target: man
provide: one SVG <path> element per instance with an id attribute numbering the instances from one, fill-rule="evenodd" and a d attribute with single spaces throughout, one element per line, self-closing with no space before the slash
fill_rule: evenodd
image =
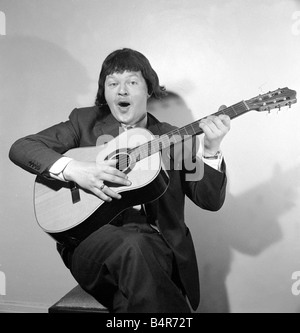
<path id="1" fill-rule="evenodd" d="M 112 312 L 145 312 L 186 313 L 197 308 L 199 301 L 199 287 L 197 263 L 192 238 L 184 220 L 184 199 L 186 195 L 201 208 L 211 210 L 218 210 L 224 202 L 226 184 L 225 165 L 220 148 L 221 142 L 230 128 L 230 118 L 224 115 L 204 118 L 199 125 L 204 134 L 201 158 L 204 162 L 204 173 L 201 179 L 188 181 L 185 168 L 170 168 L 166 171 L 169 178 L 169 186 L 162 196 L 150 203 L 141 202 L 140 206 L 129 207 L 112 221 L 90 234 L 77 245 L 57 244 L 58 249 L 66 265 L 81 286 Z M 99 79 L 99 86 L 95 106 L 73 110 L 68 121 L 53 126 L 34 135 L 30 135 L 15 142 L 11 148 L 9 156 L 14 163 L 34 174 L 50 178 L 74 182 L 83 189 L 88 190 L 107 203 L 122 199 L 122 194 L 108 185 L 113 183 L 124 186 L 131 186 L 130 174 L 118 170 L 115 159 L 87 162 L 72 159 L 62 155 L 71 148 L 96 145 L 98 139 L 105 135 L 117 136 L 121 129 L 130 131 L 129 127 L 142 127 L 159 136 L 171 131 L 176 127 L 159 121 L 147 112 L 147 101 L 150 96 L 158 99 L 166 93 L 164 87 L 160 86 L 158 77 L 145 56 L 138 52 L 130 49 L 121 49 L 111 53 L 103 63 Z M 163 156 L 174 160 L 174 155 L 171 151 Z"/>

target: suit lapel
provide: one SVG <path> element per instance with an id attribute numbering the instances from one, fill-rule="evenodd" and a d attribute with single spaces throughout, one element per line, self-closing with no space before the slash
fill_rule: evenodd
<path id="1" fill-rule="evenodd" d="M 148 113 L 147 116 L 148 114 L 147 128 L 152 134 L 157 135 L 162 135 L 163 133 L 160 128 L 159 123 L 159 121 L 152 115 Z"/>
<path id="2" fill-rule="evenodd" d="M 119 123 L 110 112 L 106 117 L 97 123 L 96 128 L 98 135 L 98 137 L 102 135 L 110 135 L 114 137 L 117 137 L 119 134 L 120 125 Z"/>

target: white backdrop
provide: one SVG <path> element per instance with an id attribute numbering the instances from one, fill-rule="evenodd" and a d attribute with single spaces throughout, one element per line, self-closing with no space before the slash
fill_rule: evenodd
<path id="1" fill-rule="evenodd" d="M 158 117 L 181 125 L 215 112 L 221 104 L 230 105 L 283 86 L 300 91 L 300 2 L 290 0 L 230 0 L 226 1 L 182 0 L 108 0 L 0 0 L 0 48 L 1 176 L 0 271 L 6 282 L 5 291 L 0 293 L 0 311 L 44 311 L 76 283 L 62 263 L 56 252 L 53 240 L 41 231 L 35 222 L 32 199 L 34 177 L 13 165 L 7 158 L 9 148 L 16 139 L 66 119 L 73 108 L 93 104 L 96 92 L 99 71 L 105 56 L 116 48 L 129 47 L 139 50 L 147 56 L 165 86 L 180 95 L 186 103 L 186 109 L 170 108 Z M 227 164 L 229 181 L 227 199 L 223 208 L 215 213 L 200 211 L 187 202 L 187 222 L 193 233 L 197 252 L 201 282 L 201 304 L 197 312 L 300 312 L 300 295 L 292 291 L 292 273 L 300 270 L 300 192 L 300 137 L 299 133 L 300 103 L 271 114 L 251 112 L 232 121 L 232 129 L 224 141 L 223 150 Z"/>

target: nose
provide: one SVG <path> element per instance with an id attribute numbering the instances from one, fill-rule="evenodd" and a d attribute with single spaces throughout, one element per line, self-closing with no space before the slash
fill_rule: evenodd
<path id="1" fill-rule="evenodd" d="M 121 83 L 119 86 L 119 89 L 118 94 L 121 96 L 127 96 L 128 94 L 127 88 L 125 84 Z"/>

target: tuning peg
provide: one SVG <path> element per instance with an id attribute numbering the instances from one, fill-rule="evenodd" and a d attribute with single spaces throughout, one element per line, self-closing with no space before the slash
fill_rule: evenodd
<path id="1" fill-rule="evenodd" d="M 281 109 L 281 105 L 280 104 L 275 108 L 279 109 L 277 111 L 277 115 L 278 115 Z"/>
<path id="2" fill-rule="evenodd" d="M 266 107 L 265 109 L 264 107 L 264 111 L 267 111 L 266 114 L 267 117 L 271 112 L 270 107 Z"/>

